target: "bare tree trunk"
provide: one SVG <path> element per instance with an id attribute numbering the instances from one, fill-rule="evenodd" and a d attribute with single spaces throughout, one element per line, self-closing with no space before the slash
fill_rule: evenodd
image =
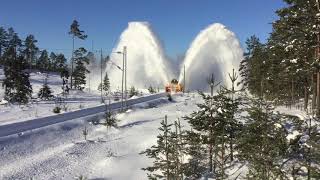
<path id="1" fill-rule="evenodd" d="M 294 105 L 294 81 L 292 77 L 291 86 L 292 89 L 291 90 L 291 104 Z"/>
<path id="2" fill-rule="evenodd" d="M 314 74 L 312 74 L 312 112 L 314 115 L 314 111 L 316 108 L 316 98 L 317 94 L 316 89 L 316 84 L 314 80 L 315 78 L 314 79 Z"/>
<path id="3" fill-rule="evenodd" d="M 168 147 L 167 134 L 168 136 L 167 131 L 168 131 L 166 128 L 164 133 L 166 134 L 164 134 L 165 138 L 165 142 L 166 156 L 167 166 L 166 171 L 167 175 L 165 176 L 167 176 L 167 180 L 169 180 L 169 174 L 170 170 L 169 167 L 170 169 L 168 159 L 169 156 L 168 151 Z M 165 117 L 165 123 L 167 127 L 167 114 Z"/>
<path id="4" fill-rule="evenodd" d="M 209 146 L 209 172 L 213 172 L 213 162 L 212 164 L 213 160 L 213 147 L 211 143 Z"/>
<path id="5" fill-rule="evenodd" d="M 307 111 L 308 109 L 309 94 L 308 86 L 308 82 L 306 79 L 304 87 L 304 110 Z"/>
<path id="6" fill-rule="evenodd" d="M 317 99 L 316 98 L 317 106 L 317 114 L 316 114 L 318 118 L 320 115 L 320 74 L 318 71 L 317 73 L 317 97 L 316 95 Z"/>

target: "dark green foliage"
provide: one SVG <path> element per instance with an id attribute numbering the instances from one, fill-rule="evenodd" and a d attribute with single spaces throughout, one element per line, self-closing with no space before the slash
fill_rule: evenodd
<path id="1" fill-rule="evenodd" d="M 117 120 L 112 113 L 108 108 L 106 105 L 105 120 L 105 121 L 104 125 L 109 128 L 114 127 L 116 128 L 117 126 Z"/>
<path id="2" fill-rule="evenodd" d="M 256 36 L 251 37 L 246 41 L 247 50 L 244 56 L 245 57 L 240 66 L 241 75 L 243 79 L 243 83 L 253 95 L 265 98 L 269 100 L 275 100 L 276 102 L 292 104 L 300 98 L 304 98 L 304 108 L 307 109 L 309 96 L 312 90 L 315 90 L 313 74 L 319 70 L 319 61 L 316 56 L 317 40 L 317 36 L 319 24 L 317 17 L 318 10 L 317 9 L 316 0 L 309 1 L 301 0 L 285 0 L 286 6 L 276 11 L 278 19 L 272 23 L 273 27 L 273 31 L 265 44 L 262 44 Z"/>
<path id="3" fill-rule="evenodd" d="M 63 93 L 64 95 L 68 94 L 69 90 L 68 82 L 69 78 L 69 73 L 68 68 L 66 62 L 67 61 L 64 55 L 62 54 L 58 54 L 55 58 L 55 63 L 57 67 L 56 68 L 58 69 L 56 69 L 59 73 L 63 83 L 62 87 Z"/>
<path id="4" fill-rule="evenodd" d="M 29 73 L 26 71 L 27 65 L 26 59 L 22 55 L 18 55 L 14 46 L 12 46 L 7 49 L 3 56 L 4 60 L 4 71 L 6 78 L 3 84 L 5 88 L 5 98 L 11 102 L 15 102 L 19 103 L 26 104 L 31 96 L 32 90 L 31 83 L 30 85 L 29 78 Z"/>
<path id="5" fill-rule="evenodd" d="M 60 113 L 61 112 L 61 108 L 58 106 L 54 108 L 53 111 L 55 113 Z"/>
<path id="6" fill-rule="evenodd" d="M 267 103 L 260 99 L 252 99 L 248 102 L 249 106 L 247 110 L 248 116 L 244 117 L 245 121 L 244 127 L 240 135 L 239 142 L 238 154 L 239 159 L 248 162 L 249 173 L 247 175 L 247 179 L 272 179 L 283 178 L 284 175 L 281 171 L 281 167 L 282 163 L 286 150 L 287 146 L 286 141 L 286 131 L 282 124 L 284 119 L 281 115 L 274 112 L 271 105 Z"/>
<path id="7" fill-rule="evenodd" d="M 48 100 L 52 98 L 53 97 L 52 92 L 49 86 L 48 85 L 47 81 L 48 77 L 48 75 L 47 75 L 44 81 L 43 87 L 40 89 L 38 93 L 38 97 L 43 100 Z"/>
<path id="8" fill-rule="evenodd" d="M 0 64 L 3 64 L 2 60 L 2 56 L 4 48 L 8 47 L 7 46 L 8 41 L 7 37 L 8 39 L 7 31 L 2 27 L 0 27 Z"/>
<path id="9" fill-rule="evenodd" d="M 149 93 L 153 94 L 157 92 L 155 88 L 154 88 L 150 85 L 148 89 Z"/>
<path id="10" fill-rule="evenodd" d="M 320 163 L 320 134 L 317 123 L 314 123 L 319 120 L 315 118 L 308 118 L 303 121 L 297 118 L 291 117 L 292 121 L 288 121 L 292 124 L 291 133 L 296 132 L 296 136 L 289 139 L 288 149 L 285 157 L 287 160 L 285 164 L 284 169 L 286 172 L 290 172 L 290 175 L 296 178 L 305 178 L 303 177 L 318 179 L 320 175 L 320 171 L 319 167 Z M 303 171 L 305 168 L 307 172 Z"/>
<path id="11" fill-rule="evenodd" d="M 74 51 L 74 44 L 75 38 L 79 38 L 79 39 L 83 40 L 87 38 L 87 37 L 88 36 L 83 33 L 85 32 L 79 29 L 79 24 L 77 20 L 74 20 L 71 25 L 70 28 L 69 34 L 72 35 L 73 43 L 72 55 L 71 64 L 71 89 L 75 88 L 76 89 L 82 89 L 84 88 L 80 86 L 83 82 L 83 77 L 80 77 L 80 80 L 82 82 L 75 82 L 79 84 L 75 85 L 73 85 L 75 81 L 78 81 L 79 81 L 79 76 L 81 76 L 77 73 L 79 73 L 79 69 L 77 71 L 75 75 L 78 75 L 78 79 L 76 80 L 74 80 L 73 75 L 74 77 L 74 62 L 76 62 L 76 66 L 79 66 L 79 59 L 75 59 L 77 55 L 78 57 L 79 55 L 79 50 L 83 49 L 85 48 L 79 48 L 78 50 Z M 83 69 L 83 65 L 80 65 L 82 66 L 77 68 Z M 88 56 L 86 56 L 86 59 L 88 59 Z M 84 54 L 80 55 L 83 56 L 84 56 Z M 89 64 L 89 59 L 88 62 Z M 80 71 L 82 71 L 81 69 Z M 80 74 L 82 74 L 81 72 Z"/>
<path id="12" fill-rule="evenodd" d="M 45 50 L 44 49 L 41 53 L 41 54 L 37 62 L 37 66 L 36 64 L 37 69 L 38 69 L 42 72 L 50 70 L 49 69 L 49 59 L 48 52 Z"/>
<path id="13" fill-rule="evenodd" d="M 24 48 L 23 53 L 29 65 L 29 69 L 36 65 L 36 56 L 39 51 L 39 49 L 36 45 L 37 41 L 33 35 L 28 35 L 25 40 L 24 43 Z"/>
<path id="14" fill-rule="evenodd" d="M 99 84 L 98 89 L 100 92 L 102 87 L 102 92 L 103 90 L 106 96 L 109 94 L 110 88 L 110 81 L 106 72 L 103 82 L 101 86 L 101 83 Z"/>
<path id="15" fill-rule="evenodd" d="M 77 20 L 74 20 L 71 25 L 70 28 L 70 30 L 69 34 L 80 39 L 82 39 L 82 40 L 87 38 L 87 35 L 84 34 L 84 31 L 81 31 L 79 28 L 79 24 Z"/>
<path id="16" fill-rule="evenodd" d="M 15 52 L 20 52 L 22 49 L 22 42 L 18 35 L 14 30 L 13 28 L 9 28 L 8 30 L 7 39 L 7 48 L 11 47 L 15 49 L 17 51 Z"/>
<path id="17" fill-rule="evenodd" d="M 139 93 L 138 90 L 136 90 L 134 86 L 131 86 L 131 87 L 129 91 L 129 98 L 130 98 L 134 96 L 138 96 Z"/>
<path id="18" fill-rule="evenodd" d="M 88 52 L 83 48 L 78 48 L 74 53 L 74 59 L 76 66 L 72 74 L 73 78 L 74 89 L 83 90 L 85 85 L 86 85 L 86 73 L 88 73 L 90 72 L 86 67 L 87 64 L 89 64 L 89 59 L 84 55 Z"/>
<path id="19" fill-rule="evenodd" d="M 251 38 L 246 41 L 247 48 L 247 52 L 245 54 L 245 58 L 242 62 L 241 60 L 240 69 L 240 74 L 242 77 L 242 82 L 245 87 L 253 94 L 259 96 L 263 96 L 264 90 L 264 85 L 267 77 L 266 72 L 268 68 L 266 64 L 267 58 L 268 60 L 267 52 L 265 47 L 256 36 L 252 36 Z"/>
<path id="20" fill-rule="evenodd" d="M 55 72 L 59 71 L 58 70 L 58 67 L 57 56 L 54 52 L 51 52 L 49 58 L 49 70 Z"/>
<path id="21" fill-rule="evenodd" d="M 179 152 L 178 138 L 179 138 L 177 130 L 173 132 L 171 128 L 173 124 L 168 124 L 167 120 L 167 116 L 165 116 L 165 119 L 161 121 L 161 126 L 159 129 L 161 133 L 157 137 L 157 145 L 153 145 L 152 147 L 147 149 L 140 154 L 146 154 L 150 158 L 154 159 L 153 166 L 148 167 L 142 169 L 149 172 L 148 179 L 182 179 L 182 170 Z"/>
<path id="22" fill-rule="evenodd" d="M 184 171 L 185 176 L 189 178 L 190 179 L 198 179 L 202 177 L 205 172 L 207 172 L 207 158 L 206 149 L 203 145 L 203 143 L 204 139 L 202 137 L 200 133 L 197 133 L 193 131 L 187 131 L 185 137 L 187 144 L 185 147 L 186 154 L 190 155 L 191 157 L 188 162 L 183 165 L 184 167 L 183 171 Z"/>

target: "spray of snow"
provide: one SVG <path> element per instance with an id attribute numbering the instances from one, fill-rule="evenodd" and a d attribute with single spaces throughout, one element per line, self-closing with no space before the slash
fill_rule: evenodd
<path id="1" fill-rule="evenodd" d="M 237 73 L 239 66 L 239 64 L 243 57 L 243 51 L 238 40 L 233 32 L 229 31 L 223 24 L 215 23 L 202 30 L 192 43 L 188 51 L 187 51 L 185 59 L 181 69 L 179 78 L 179 82 L 183 83 L 183 65 L 185 65 L 186 75 L 186 88 L 192 90 L 208 90 L 208 85 L 206 81 L 207 77 L 212 73 L 214 73 L 216 80 L 226 86 L 230 86 L 230 83 L 228 79 L 228 73 L 232 73 L 233 68 Z"/>
<path id="2" fill-rule="evenodd" d="M 123 47 L 126 46 L 127 48 L 127 81 L 128 87 L 133 86 L 144 89 L 151 85 L 154 86 L 161 87 L 168 82 L 169 78 L 172 76 L 168 60 L 167 59 L 163 50 L 163 48 L 157 36 L 153 31 L 150 25 L 146 22 L 130 22 L 127 29 L 122 33 L 119 41 L 117 45 L 113 50 L 113 52 L 123 51 Z M 111 88 L 113 89 L 120 88 L 121 84 L 122 74 L 121 76 L 122 71 L 114 65 L 108 62 L 107 67 L 108 76 L 110 76 Z M 124 57 L 120 54 L 112 53 L 110 58 L 113 63 L 121 67 L 122 67 L 122 59 Z"/>

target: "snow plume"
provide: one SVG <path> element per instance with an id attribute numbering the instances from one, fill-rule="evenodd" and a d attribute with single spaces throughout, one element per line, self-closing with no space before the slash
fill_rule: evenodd
<path id="1" fill-rule="evenodd" d="M 228 78 L 228 73 L 232 73 L 233 68 L 238 75 L 239 64 L 243 57 L 243 51 L 238 40 L 233 32 L 229 31 L 223 24 L 215 23 L 202 30 L 192 43 L 189 49 L 186 54 L 180 73 L 179 82 L 183 83 L 183 65 L 185 65 L 186 77 L 186 88 L 192 90 L 208 90 L 207 77 L 209 77 L 211 73 L 215 73 L 216 81 L 221 82 L 223 85 L 230 86 L 230 82 Z"/>
<path id="2" fill-rule="evenodd" d="M 159 40 L 156 35 L 152 30 L 151 26 L 146 22 L 130 22 L 127 29 L 122 33 L 119 41 L 117 45 L 113 50 L 113 52 L 123 51 L 123 47 L 126 46 L 127 48 L 127 87 L 134 86 L 137 88 L 146 88 L 151 85 L 162 88 L 169 80 L 172 76 L 170 67 L 162 46 Z M 110 59 L 111 63 L 107 63 L 107 71 L 110 78 L 111 86 L 113 90 L 121 87 L 121 71 L 116 65 L 122 67 L 122 60 L 123 56 L 120 54 L 112 53 Z"/>

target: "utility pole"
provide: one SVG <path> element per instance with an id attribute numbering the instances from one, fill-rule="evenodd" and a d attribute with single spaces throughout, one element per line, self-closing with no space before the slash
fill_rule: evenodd
<path id="1" fill-rule="evenodd" d="M 185 79 L 185 64 L 184 66 L 184 77 L 182 78 L 184 78 L 183 82 L 184 80 L 183 85 L 183 93 L 185 93 L 186 82 Z"/>
<path id="2" fill-rule="evenodd" d="M 74 43 L 75 35 L 73 35 L 73 45 L 72 50 L 71 65 L 71 78 L 70 76 L 71 81 L 70 84 L 71 82 L 70 87 L 72 90 L 73 88 L 73 70 L 74 56 L 73 58 L 74 54 Z"/>
<path id="3" fill-rule="evenodd" d="M 123 78 L 125 78 L 124 82 L 125 80 L 125 107 L 127 107 L 127 48 L 125 45 L 123 48 L 123 53 L 125 65 L 124 71 L 125 69 L 125 77 Z"/>
<path id="4" fill-rule="evenodd" d="M 101 60 L 100 61 L 101 77 L 101 90 L 100 88 L 101 96 L 101 103 L 103 103 L 104 102 L 103 97 L 103 92 L 102 94 L 103 89 L 103 85 L 102 74 L 102 65 L 103 61 L 102 48 L 100 51 L 101 58 L 100 56 Z"/>
<path id="5" fill-rule="evenodd" d="M 91 73 L 89 73 L 89 80 L 88 78 L 89 86 L 89 94 L 91 91 Z M 94 50 L 93 43 L 94 43 L 92 39 L 92 50 L 91 50 L 93 54 L 93 57 L 91 58 L 94 58 Z M 90 59 L 93 61 L 90 63 L 91 65 L 92 67 L 92 63 L 94 60 L 94 59 Z"/>
<path id="6" fill-rule="evenodd" d="M 122 90 L 121 97 L 121 111 L 123 111 L 124 103 L 123 99 L 124 97 L 124 78 L 125 68 L 124 70 L 125 66 L 125 56 L 123 51 L 122 53 L 123 57 L 122 68 L 122 83 L 121 92 Z"/>

